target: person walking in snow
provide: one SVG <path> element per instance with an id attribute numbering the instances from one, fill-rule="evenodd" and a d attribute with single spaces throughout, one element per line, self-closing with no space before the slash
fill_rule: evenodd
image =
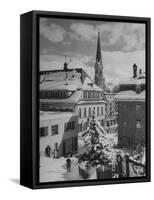
<path id="1" fill-rule="evenodd" d="M 124 177 L 123 164 L 123 159 L 121 155 L 119 153 L 116 157 L 116 162 L 115 169 L 116 173 L 118 176 L 118 178 L 120 178 Z"/>
<path id="2" fill-rule="evenodd" d="M 71 159 L 68 157 L 66 161 L 67 172 L 70 172 L 71 170 Z"/>

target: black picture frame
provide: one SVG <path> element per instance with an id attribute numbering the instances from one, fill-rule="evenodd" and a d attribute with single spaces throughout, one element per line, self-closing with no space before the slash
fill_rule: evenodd
<path id="1" fill-rule="evenodd" d="M 150 131 L 151 122 L 150 113 L 151 109 L 150 92 L 150 57 L 151 53 L 150 44 L 151 43 L 150 26 L 151 23 L 150 18 L 138 17 L 119 16 L 101 15 L 90 14 L 72 13 L 57 12 L 41 11 L 31 11 L 20 16 L 20 184 L 33 189 L 46 188 L 70 187 L 79 186 L 101 185 L 108 184 L 148 182 L 150 181 L 151 173 L 150 151 L 151 146 Z M 131 178 L 127 178 L 104 180 L 97 180 L 75 181 L 70 181 L 43 183 L 39 183 L 39 134 L 38 136 L 39 122 L 39 22 L 38 24 L 39 17 L 50 17 L 57 18 L 91 20 L 107 21 L 118 22 L 128 22 L 145 23 L 146 27 L 146 94 L 146 159 L 146 172 L 147 172 L 145 177 Z"/>

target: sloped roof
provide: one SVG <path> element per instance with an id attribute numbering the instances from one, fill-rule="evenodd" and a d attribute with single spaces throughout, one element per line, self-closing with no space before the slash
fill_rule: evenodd
<path id="1" fill-rule="evenodd" d="M 95 84 L 94 83 L 89 76 L 85 73 L 86 75 L 84 81 L 84 83 L 82 83 L 81 78 L 81 73 L 79 73 L 75 70 L 71 70 L 73 71 L 64 72 L 66 71 L 58 71 L 53 73 L 47 74 L 44 76 L 44 80 L 40 84 L 40 90 L 69 90 L 74 91 L 78 89 L 86 90 L 90 90 L 101 91 L 103 90 Z"/>
<path id="2" fill-rule="evenodd" d="M 138 85 L 143 84 L 145 84 L 145 80 L 146 76 L 145 77 L 145 72 L 144 72 L 140 74 L 136 77 L 128 80 L 122 81 L 121 80 L 120 85 L 126 85 L 124 84 L 135 85 L 133 84 L 137 85 L 140 84 Z"/>

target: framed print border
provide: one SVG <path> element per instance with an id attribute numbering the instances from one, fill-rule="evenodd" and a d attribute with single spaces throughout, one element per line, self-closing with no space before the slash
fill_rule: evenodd
<path id="1" fill-rule="evenodd" d="M 150 74 L 151 44 L 151 34 L 150 25 L 151 23 L 150 18 L 138 17 L 117 16 L 103 15 L 88 14 L 74 13 L 52 12 L 48 11 L 33 11 L 21 15 L 20 19 L 20 65 L 21 69 L 20 76 L 20 117 L 20 125 L 21 123 L 20 132 L 20 184 L 35 189 L 46 188 L 69 187 L 80 186 L 84 186 L 97 185 L 126 183 L 149 182 L 151 175 L 151 148 L 151 136 L 150 138 L 151 114 L 151 91 L 150 93 L 151 85 Z M 146 35 L 145 56 L 146 88 L 146 177 L 136 177 L 98 180 L 70 181 L 49 182 L 41 183 L 39 181 L 39 166 L 40 164 L 39 159 L 40 159 L 39 150 L 39 81 L 40 50 L 39 27 L 39 21 L 40 17 L 52 18 L 82 20 L 90 20 L 110 22 L 144 23 L 146 29 L 145 31 Z"/>

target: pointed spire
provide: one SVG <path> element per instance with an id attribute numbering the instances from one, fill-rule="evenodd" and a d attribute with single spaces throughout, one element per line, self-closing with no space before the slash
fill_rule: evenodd
<path id="1" fill-rule="evenodd" d="M 96 62 L 98 62 L 102 63 L 101 49 L 100 35 L 100 30 L 98 33 L 97 47 L 96 58 Z"/>

